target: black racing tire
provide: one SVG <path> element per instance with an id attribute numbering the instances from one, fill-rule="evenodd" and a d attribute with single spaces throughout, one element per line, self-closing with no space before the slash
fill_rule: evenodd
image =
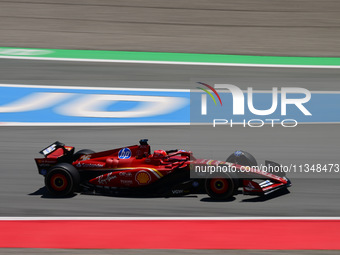
<path id="1" fill-rule="evenodd" d="M 234 194 L 236 194 L 237 190 L 239 186 L 238 184 L 238 180 L 236 176 L 232 175 L 232 173 L 228 173 L 222 178 L 218 178 L 206 179 L 205 182 L 205 190 L 206 192 L 212 199 L 217 200 L 226 200 L 232 198 Z"/>
<path id="2" fill-rule="evenodd" d="M 75 167 L 70 164 L 66 163 L 61 163 L 54 166 L 50 169 L 45 177 L 45 185 L 48 191 L 53 195 L 59 197 L 64 197 L 71 196 L 75 190 L 79 188 L 80 180 L 80 175 L 78 171 Z"/>
<path id="3" fill-rule="evenodd" d="M 254 156 L 247 152 L 240 150 L 238 151 L 236 151 L 227 158 L 226 161 L 231 163 L 235 163 L 239 165 L 246 166 L 256 166 L 258 165 L 256 160 Z"/>
<path id="4" fill-rule="evenodd" d="M 77 151 L 73 156 L 73 161 L 74 161 L 78 160 L 81 156 L 90 154 L 94 154 L 95 152 L 89 149 L 84 149 Z"/>

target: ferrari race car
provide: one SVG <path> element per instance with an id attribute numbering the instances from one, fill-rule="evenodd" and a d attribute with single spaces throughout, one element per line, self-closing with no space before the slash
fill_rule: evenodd
<path id="1" fill-rule="evenodd" d="M 245 151 L 237 151 L 228 157 L 226 161 L 221 161 L 195 158 L 192 153 L 182 150 L 156 150 L 152 153 L 147 139 L 141 139 L 139 144 L 95 153 L 90 150 L 81 150 L 75 153 L 75 147 L 67 146 L 57 141 L 39 152 L 45 157 L 35 159 L 39 173 L 44 176 L 46 189 L 54 196 L 70 196 L 76 192 L 87 191 L 114 194 L 124 193 L 131 194 L 149 194 L 157 196 L 178 196 L 193 193 L 205 193 L 214 199 L 228 199 L 238 193 L 239 187 L 243 187 L 243 193 L 247 195 L 265 195 L 281 189 L 285 189 L 291 185 L 284 172 L 272 173 L 256 168 L 257 163 L 254 157 Z M 203 170 L 213 166 L 217 168 L 227 167 L 233 171 L 226 171 L 216 175 Z M 266 165 L 279 166 L 276 162 L 266 161 Z M 201 173 L 194 173 L 201 168 Z"/>

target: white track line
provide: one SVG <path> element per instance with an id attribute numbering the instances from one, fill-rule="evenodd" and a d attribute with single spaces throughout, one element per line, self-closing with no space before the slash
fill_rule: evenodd
<path id="1" fill-rule="evenodd" d="M 208 123 L 201 123 L 179 122 L 168 123 L 162 122 L 164 123 L 154 122 L 148 122 L 126 123 L 117 123 L 113 122 L 107 123 L 64 123 L 59 122 L 55 123 L 33 122 L 32 123 L 28 122 L 0 122 L 0 127 L 46 127 L 83 127 L 102 126 L 113 127 L 117 126 L 119 127 L 128 126 L 126 127 L 133 126 L 190 126 L 212 126 L 213 124 L 212 122 Z M 298 122 L 297 126 L 306 125 L 317 125 L 315 124 L 322 125 L 339 125 L 340 122 Z M 231 124 L 226 124 L 222 125 L 216 125 L 215 128 L 220 127 L 229 127 Z M 243 125 L 243 122 L 234 122 L 233 125 L 238 126 Z M 267 126 L 272 124 L 270 123 L 264 123 Z M 279 124 L 277 122 L 277 127 Z"/>
<path id="2" fill-rule="evenodd" d="M 109 127 L 118 126 L 190 126 L 190 122 L 168 122 L 170 123 L 162 122 L 147 122 L 119 123 L 111 122 L 103 123 L 99 123 L 95 122 L 91 123 L 65 123 L 59 122 L 55 123 L 35 122 L 30 123 L 28 122 L 0 122 L 0 127 L 5 126 L 29 126 L 33 127 L 38 126 L 42 127 L 57 126 L 66 126 L 64 127 L 73 126 L 75 127 L 80 126 L 111 126 Z"/>
<path id="3" fill-rule="evenodd" d="M 340 66 L 336 65 L 337 66 L 329 65 L 293 65 L 271 64 L 257 64 L 233 63 L 229 63 L 195 62 L 168 61 L 153 61 L 131 60 L 121 60 L 99 59 L 90 59 L 68 58 L 63 58 L 41 57 L 33 57 L 11 56 L 0 56 L 0 59 L 8 59 L 31 60 L 55 61 L 87 62 L 110 63 L 115 63 L 138 64 L 147 64 L 182 65 L 187 65 L 210 66 L 223 66 L 246 67 L 258 67 L 281 68 L 307 68 L 330 69 L 340 69 Z"/>
<path id="4" fill-rule="evenodd" d="M 201 90 L 195 89 L 174 89 L 152 88 L 135 88 L 113 87 L 98 87 L 76 86 L 72 86 L 64 85 L 66 86 L 58 85 L 43 85 L 21 84 L 1 84 L 0 82 L 0 87 L 6 87 L 29 88 L 34 88 L 51 89 L 55 89 L 78 90 L 95 90 L 118 91 L 135 91 L 158 92 L 188 92 L 186 93 L 193 92 L 202 92 Z M 309 91 L 313 94 L 340 94 L 340 91 Z M 253 90 L 253 93 L 272 93 L 272 91 L 270 90 Z M 217 90 L 218 92 L 223 93 L 231 93 L 229 92 L 224 90 L 218 89 Z M 246 93 L 249 91 L 245 90 L 242 90 L 242 92 Z M 282 93 L 279 90 L 278 93 Z"/>
<path id="5" fill-rule="evenodd" d="M 163 220 L 168 221 L 178 220 L 193 221 L 200 220 L 198 221 L 205 220 L 211 221 L 222 220 L 230 221 L 237 220 L 340 220 L 340 217 L 0 217 L 0 221 L 37 221 L 35 220 L 43 221 L 51 221 L 49 220 L 58 221 L 62 220 L 75 221 L 108 221 L 106 220 L 115 221 L 113 220 L 122 221 L 146 221 L 150 220 L 155 221 Z"/>
<path id="6" fill-rule="evenodd" d="M 113 87 L 96 87 L 76 86 L 71 86 L 51 85 L 40 85 L 20 84 L 0 84 L 0 87 L 8 87 L 29 88 L 36 88 L 51 89 L 55 89 L 76 90 L 96 90 L 117 91 L 137 91 L 158 92 L 190 92 L 190 90 L 188 89 L 168 89 L 148 88 L 133 88 Z"/>
<path id="7" fill-rule="evenodd" d="M 306 124 L 307 125 L 324 124 L 340 124 L 340 122 L 298 122 L 298 126 Z M 208 125 L 212 126 L 214 124 L 211 122 L 201 122 L 197 123 L 193 122 L 195 123 L 190 123 L 191 126 L 195 126 L 195 125 L 199 126 Z M 225 123 L 227 124 L 217 125 L 215 126 L 217 127 L 221 127 L 230 126 L 230 123 Z M 244 125 L 244 123 L 242 122 L 234 122 L 231 124 L 236 125 Z M 267 122 L 263 124 L 266 125 L 270 125 L 273 123 L 269 122 Z M 276 125 L 278 126 L 280 122 L 277 122 Z M 247 123 L 247 121 L 245 122 Z M 247 128 L 247 124 L 246 125 Z"/>

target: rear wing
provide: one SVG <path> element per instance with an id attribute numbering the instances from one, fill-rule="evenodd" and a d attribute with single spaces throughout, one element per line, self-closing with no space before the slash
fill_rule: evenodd
<path id="1" fill-rule="evenodd" d="M 39 152 L 40 154 L 44 155 L 44 158 L 35 158 L 39 173 L 40 174 L 45 176 L 50 168 L 55 165 L 55 164 L 64 162 L 71 163 L 73 159 L 74 149 L 74 147 L 68 146 L 58 141 L 56 141 Z"/>
<path id="2" fill-rule="evenodd" d="M 46 157 L 50 154 L 57 150 L 57 149 L 62 148 L 65 150 L 65 144 L 62 143 L 58 141 L 57 141 L 53 143 L 39 152 L 41 154 L 45 156 Z"/>

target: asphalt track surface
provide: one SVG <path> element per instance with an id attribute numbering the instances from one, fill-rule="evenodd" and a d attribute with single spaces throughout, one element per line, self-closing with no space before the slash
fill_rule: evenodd
<path id="1" fill-rule="evenodd" d="M 98 151 L 137 143 L 140 138 L 149 138 L 152 149 L 169 149 L 180 148 L 193 151 L 197 157 L 218 159 L 222 160 L 236 149 L 241 149 L 251 152 L 262 163 L 266 158 L 283 164 L 294 163 L 339 163 L 339 125 L 301 125 L 295 128 L 269 127 L 258 128 L 228 127 L 219 127 L 212 131 L 212 127 L 207 126 L 193 127 L 0 127 L 0 146 L 1 175 L 0 184 L 0 216 L 186 216 L 339 216 L 340 206 L 340 196 L 339 175 L 322 176 L 322 179 L 299 176 L 292 178 L 293 186 L 289 189 L 290 193 L 268 199 L 260 199 L 239 194 L 235 200 L 220 202 L 211 201 L 207 195 L 202 194 L 183 197 L 159 198 L 115 197 L 79 194 L 71 198 L 55 199 L 48 196 L 43 188 L 43 178 L 38 175 L 33 158 L 39 156 L 38 151 L 52 142 L 58 140 L 74 146 L 78 149 L 88 148 Z M 82 86 L 181 88 L 190 88 L 194 86 L 193 81 L 201 81 L 210 83 L 221 82 L 234 84 L 242 88 L 252 86 L 256 89 L 268 89 L 274 86 L 291 86 L 304 87 L 311 90 L 339 90 L 338 82 L 340 77 L 340 70 L 314 69 L 223 67 L 117 64 L 8 60 L 0 60 L 0 82 L 14 84 L 76 85 Z"/>
<path id="2" fill-rule="evenodd" d="M 289 68 L 238 67 L 208 66 L 174 65 L 140 64 L 103 63 L 28 60 L 20 60 L 0 59 L 0 83 L 19 84 L 80 86 L 119 87 L 144 88 L 164 88 L 189 89 L 196 88 L 195 82 L 204 82 L 209 84 L 220 83 L 226 83 L 236 85 L 242 89 L 249 87 L 256 89 L 272 89 L 273 86 L 280 87 L 302 87 L 312 90 L 331 90 L 336 91 L 340 89 L 339 81 L 340 73 L 339 69 Z"/>
<path id="3" fill-rule="evenodd" d="M 122 1 L 100 0 L 93 1 L 81 0 L 72 3 L 67 0 L 0 0 L 0 7 L 1 26 L 0 31 L 1 36 L 0 45 L 17 47 L 69 49 L 85 49 L 158 52 L 180 52 L 259 55 L 280 56 L 318 56 L 339 57 L 340 50 L 339 15 L 339 2 L 331 0 L 293 0 L 281 1 L 263 0 L 259 1 L 247 0 L 237 1 L 203 0 L 169 1 L 147 0 L 126 0 Z"/>

